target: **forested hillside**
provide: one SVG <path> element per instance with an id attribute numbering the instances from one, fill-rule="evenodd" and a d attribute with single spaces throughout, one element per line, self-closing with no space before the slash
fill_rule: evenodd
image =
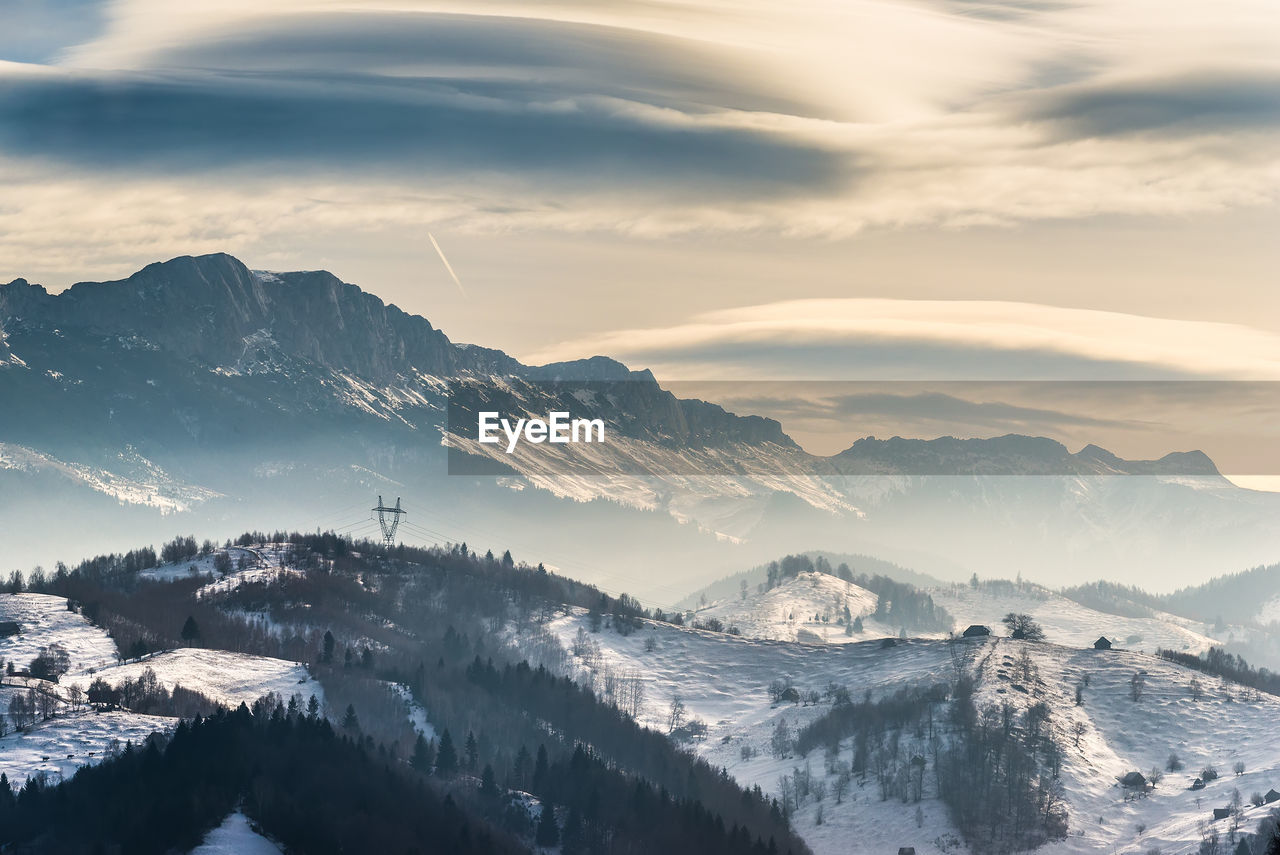
<path id="1" fill-rule="evenodd" d="M 381 806 L 326 834 L 335 802 L 364 802 L 361 780 L 377 778 L 385 805 L 420 805 L 422 817 L 385 822 L 386 852 L 433 826 L 444 840 L 466 839 L 473 850 L 443 847 L 437 851 L 509 851 L 557 840 L 570 852 L 807 853 L 775 804 L 758 788 L 743 791 L 729 776 L 634 721 L 634 695 L 618 684 L 599 694 L 560 674 L 569 655 L 544 626 L 569 608 L 589 609 L 604 632 L 629 633 L 646 613 L 630 597 L 615 597 L 505 556 L 477 555 L 463 544 L 439 549 L 386 548 L 335 536 L 248 533 L 235 544 L 209 550 L 227 572 L 201 572 L 201 555 L 184 546 L 181 561 L 196 565 L 186 573 L 149 569 L 150 553 L 105 556 L 14 584 L 59 596 L 109 632 L 126 657 L 152 661 L 149 651 L 187 646 L 304 661 L 325 691 L 323 708 L 301 690 L 292 697 L 273 696 L 235 714 L 216 714 L 55 787 L 32 780 L 17 799 L 10 839 L 74 853 L 85 839 L 110 839 L 129 847 L 141 830 L 111 816 L 110 802 L 70 823 L 65 809 L 106 790 L 130 791 L 148 808 L 130 813 L 140 821 L 164 812 L 165 847 L 195 839 L 243 798 L 245 813 L 299 852 L 356 851 L 332 847 L 383 815 Z M 351 777 L 309 800 L 285 791 L 283 774 L 292 765 L 312 767 L 318 781 L 351 764 Z M 154 792 L 178 768 L 209 751 L 226 755 L 199 775 Z M 172 799 L 209 788 L 211 796 L 201 811 L 167 811 Z M 424 721 L 416 729 L 406 711 L 405 698 Z"/>

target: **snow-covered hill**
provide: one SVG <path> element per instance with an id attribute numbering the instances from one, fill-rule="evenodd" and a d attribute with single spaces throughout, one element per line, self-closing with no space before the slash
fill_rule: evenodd
<path id="1" fill-rule="evenodd" d="M 1042 587 L 1029 584 L 987 583 L 975 589 L 967 585 L 954 585 L 929 589 L 928 593 L 954 617 L 958 631 L 972 624 L 986 625 L 998 634 L 1007 634 L 1000 621 L 1009 612 L 1029 614 L 1043 627 L 1048 641 L 1073 647 L 1091 646 L 1099 637 L 1105 636 L 1118 647 L 1154 653 L 1159 648 L 1196 653 L 1201 653 L 1220 643 L 1198 631 L 1200 624 L 1171 614 L 1157 612 L 1151 617 L 1123 617 L 1094 610 Z"/>
<path id="2" fill-rule="evenodd" d="M 860 696 L 866 691 L 878 697 L 910 684 L 931 684 L 948 680 L 953 669 L 946 642 L 911 640 L 886 649 L 876 640 L 837 646 L 756 640 L 656 623 L 625 637 L 609 630 L 589 636 L 599 649 L 577 659 L 581 678 L 602 687 L 611 680 L 639 676 L 645 685 L 640 721 L 666 732 L 673 698 L 679 697 L 690 719 L 700 719 L 709 727 L 706 738 L 693 744 L 698 752 L 718 766 L 724 766 L 741 783 L 777 794 L 780 776 L 806 765 L 804 758 L 774 758 L 769 742 L 780 717 L 794 731 L 828 711 L 829 705 L 773 704 L 768 690 L 773 681 L 791 679 L 799 689 L 819 691 L 830 683 L 844 684 Z M 914 807 L 880 800 L 873 792 L 854 786 L 842 805 L 827 804 L 821 827 L 810 809 L 796 816 L 795 824 L 817 855 L 849 852 L 849 841 L 856 840 L 865 852 L 897 851 L 898 846 L 913 845 L 920 855 L 966 852 L 965 846 L 933 844 L 956 839 L 956 831 L 936 798 L 924 804 L 925 826 L 916 829 Z M 574 613 L 551 625 L 568 647 L 589 624 L 587 615 Z M 812 757 L 808 763 L 821 775 L 822 757 Z"/>
<path id="3" fill-rule="evenodd" d="M 18 626 L 18 633 L 0 637 L 0 659 L 14 663 L 17 670 L 24 670 L 41 648 L 56 642 L 67 651 L 72 672 L 114 664 L 117 660 L 117 648 L 106 632 L 90 623 L 82 614 L 68 610 L 66 598 L 34 593 L 0 594 L 0 622 L 15 622 Z"/>
<path id="4" fill-rule="evenodd" d="M 1118 646 L 1150 653 L 1162 648 L 1199 654 L 1221 643 L 1197 630 L 1204 628 L 1195 622 L 1167 613 L 1154 613 L 1152 617 L 1122 617 L 1097 611 L 1035 584 L 983 583 L 977 589 L 961 584 L 932 587 L 924 591 L 954 618 L 949 630 L 910 633 L 915 637 L 944 638 L 973 624 L 986 625 L 998 635 L 1008 634 L 1000 622 L 1009 612 L 1030 614 L 1041 625 L 1048 641 L 1074 647 L 1089 647 L 1102 635 Z M 878 597 L 871 591 L 825 573 L 803 572 L 766 591 L 749 586 L 737 595 L 721 599 L 695 610 L 695 620 L 704 623 L 714 619 L 750 638 L 811 643 L 845 644 L 898 635 L 903 628 L 874 618 Z M 847 606 L 851 618 L 861 618 L 862 632 L 849 632 L 839 623 Z"/>
<path id="5" fill-rule="evenodd" d="M 847 643 L 897 634 L 897 630 L 870 618 L 877 605 L 877 596 L 871 591 L 827 574 L 805 572 L 765 592 L 750 586 L 738 595 L 720 600 L 696 611 L 696 620 L 704 622 L 714 619 L 722 622 L 726 628 L 735 627 L 744 637 L 767 640 L 798 641 L 808 643 Z M 863 618 L 862 634 L 846 634 L 844 626 L 839 624 L 847 607 L 851 618 Z"/>
<path id="6" fill-rule="evenodd" d="M 827 698 L 811 705 L 805 696 L 835 683 L 847 687 L 855 699 L 884 697 L 905 686 L 947 684 L 956 674 L 954 653 L 977 678 L 979 705 L 1010 703 L 1020 710 L 1041 699 L 1050 707 L 1055 734 L 1065 749 L 1061 776 L 1069 812 L 1069 836 L 1040 850 L 1051 855 L 1098 852 L 1143 854 L 1154 846 L 1166 855 L 1195 852 L 1203 825 L 1238 787 L 1246 803 L 1252 793 L 1280 787 L 1280 745 L 1274 741 L 1274 721 L 1280 720 L 1280 699 L 1228 684 L 1149 655 L 1129 650 L 1097 651 L 1081 645 L 1021 642 L 999 637 L 952 643 L 939 639 L 910 639 L 885 647 L 877 640 L 835 646 L 759 640 L 651 622 L 626 637 L 608 629 L 592 635 L 588 615 L 574 612 L 551 625 L 568 648 L 577 643 L 581 654 L 574 659 L 578 677 L 604 693 L 638 679 L 644 685 L 640 721 L 663 731 L 669 729 L 673 699 L 682 703 L 686 719 L 706 723 L 706 737 L 691 743 L 694 750 L 744 783 L 778 794 L 781 777 L 805 768 L 828 786 L 825 801 L 806 803 L 793 819 L 796 827 L 818 855 L 849 852 L 850 841 L 858 841 L 858 852 L 896 851 L 898 846 L 914 846 L 922 854 L 967 852 L 944 806 L 927 786 L 921 805 L 882 800 L 873 782 L 859 788 L 856 780 L 839 805 L 831 794 L 834 780 L 820 751 L 806 757 L 774 756 L 770 744 L 780 719 L 794 733 L 832 708 Z M 1165 766 L 1171 751 L 1180 754 L 1186 769 L 1169 775 L 1144 799 L 1126 800 L 1115 776 Z M 801 691 L 801 703 L 774 703 L 768 688 L 776 680 L 788 681 Z M 1186 788 L 1205 765 L 1215 765 L 1223 777 L 1198 792 Z M 1026 650 L 1036 674 L 1029 686 L 1015 687 L 1022 650 Z M 1131 699 L 1133 674 L 1141 674 L 1144 687 L 1140 700 Z M 1262 808 L 1245 809 L 1245 831 L 1263 815 Z M 1198 700 L 1189 689 L 1194 678 L 1205 688 Z M 1087 682 L 1080 707 L 1075 704 L 1075 687 Z M 1237 760 L 1246 764 L 1243 776 L 1231 774 Z M 1063 620 L 1057 631 L 1066 636 L 1072 622 Z M 847 743 L 837 762 L 852 758 Z"/>
<path id="7" fill-rule="evenodd" d="M 25 731 L 12 730 L 0 738 L 0 772 L 5 773 L 12 784 L 19 786 L 31 775 L 44 774 L 55 780 L 72 776 L 79 767 L 94 764 L 129 742 L 139 744 L 154 732 L 169 730 L 177 719 L 118 711 L 95 712 L 86 708 L 74 713 L 63 709 L 57 718 L 35 724 Z M 0 688 L 0 703 L 6 711 L 12 697 L 23 690 Z"/>
<path id="8" fill-rule="evenodd" d="M 269 691 L 287 699 L 296 693 L 306 700 L 313 694 L 323 706 L 326 694 L 303 666 L 282 660 L 218 650 L 180 649 L 160 653 L 119 665 L 116 646 L 107 634 L 67 607 L 67 600 L 53 595 L 26 594 L 0 594 L 0 622 L 17 623 L 20 632 L 0 638 L 0 657 L 22 672 L 41 648 L 57 643 L 67 649 L 71 670 L 55 684 L 17 676 L 4 678 L 0 690 L 0 714 L 8 714 L 13 697 L 31 698 L 31 691 L 54 700 L 54 717 L 35 716 L 20 730 L 6 720 L 0 740 L 0 769 L 18 786 L 30 775 L 70 776 L 78 768 L 98 761 L 128 741 L 138 743 L 154 732 L 172 728 L 176 719 L 117 710 L 99 712 L 71 702 L 70 686 L 77 685 L 83 690 L 99 676 L 114 687 L 151 669 L 168 690 L 179 684 L 233 708 L 242 702 L 250 704 Z"/>
<path id="9" fill-rule="evenodd" d="M 154 671 L 160 683 L 170 690 L 176 685 L 202 693 L 213 700 L 234 708 L 242 702 L 249 704 L 268 692 L 274 692 L 286 699 L 296 693 L 301 694 L 305 701 L 312 693 L 323 703 L 325 695 L 319 683 L 312 679 L 304 666 L 278 659 L 219 650 L 188 648 L 162 652 L 120 665 L 99 669 L 93 675 L 87 672 L 65 676 L 61 682 L 66 685 L 79 684 L 85 689 L 94 678 L 101 677 L 114 686 L 126 679 L 137 679 L 148 667 Z"/>
<path id="10" fill-rule="evenodd" d="M 1056 728 L 1068 750 L 1064 759 L 1063 782 L 1073 817 L 1070 838 L 1041 849 L 1045 854 L 1093 852 L 1144 853 L 1154 847 L 1169 855 L 1196 852 L 1205 822 L 1226 838 L 1230 820 L 1213 821 L 1212 810 L 1230 805 L 1233 790 L 1239 790 L 1244 803 L 1243 830 L 1249 831 L 1270 809 L 1249 805 L 1250 795 L 1280 788 L 1280 747 L 1275 738 L 1275 722 L 1280 720 L 1280 698 L 1222 682 L 1146 654 L 1115 651 L 1107 652 L 998 640 L 998 656 L 1015 662 L 1023 648 L 1029 651 L 1042 679 L 1041 695 L 1054 711 Z M 1170 773 L 1144 798 L 1126 801 L 1115 777 L 1133 771 L 1164 770 L 1170 754 L 1176 752 L 1186 768 Z M 1015 691 L 998 694 L 1008 681 L 988 674 L 983 686 L 988 700 L 1016 697 L 1024 704 L 1028 698 Z M 1188 788 L 1206 766 L 1214 766 L 1221 776 L 1200 791 Z M 1088 678 L 1082 706 L 1074 705 L 1074 688 Z M 1132 683 L 1135 673 L 1142 678 L 1141 698 L 1133 701 Z M 1077 747 L 1073 730 L 1077 721 L 1086 727 Z M 1204 687 L 1198 700 L 1190 689 L 1193 678 Z M 1243 775 L 1232 773 L 1236 762 L 1244 763 Z"/>

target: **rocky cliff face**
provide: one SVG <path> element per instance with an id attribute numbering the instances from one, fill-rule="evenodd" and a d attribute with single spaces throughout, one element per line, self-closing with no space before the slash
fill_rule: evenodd
<path id="1" fill-rule="evenodd" d="M 133 337 L 177 358 L 193 360 L 210 367 L 235 366 L 249 348 L 271 342 L 280 355 L 335 370 L 347 371 L 376 383 L 415 371 L 444 377 L 464 370 L 509 373 L 517 363 L 499 351 L 454 345 L 426 319 L 408 314 L 324 271 L 271 274 L 255 273 L 230 255 L 217 254 L 153 264 L 122 281 L 79 283 L 54 297 L 20 279 L 0 289 L 0 316 L 12 316 L 28 324 L 102 336 Z"/>
<path id="2" fill-rule="evenodd" d="M 218 385 L 211 397 L 260 398 L 264 389 L 230 377 L 276 376 L 290 384 L 270 390 L 270 406 L 259 399 L 257 409 L 295 409 L 298 415 L 313 412 L 330 397 L 340 406 L 351 403 L 352 383 L 358 383 L 363 410 L 411 422 L 419 428 L 441 425 L 442 387 L 429 381 L 465 378 L 475 385 L 505 377 L 525 380 L 520 401 L 507 394 L 506 405 L 544 409 L 565 402 L 573 390 L 602 390 L 598 405 L 589 415 L 606 417 L 622 434 L 669 444 L 777 443 L 793 446 L 776 421 L 753 416 L 739 417 L 711 403 L 680 400 L 661 388 L 648 371 L 633 371 L 606 356 L 543 366 L 526 366 L 499 350 L 455 343 L 423 317 L 408 314 L 326 271 L 257 273 L 226 253 L 155 263 L 122 281 L 78 283 L 57 296 L 21 279 L 0 287 L 0 328 L 14 332 L 42 369 L 81 384 L 87 380 L 109 397 L 122 394 L 166 420 L 174 407 L 163 394 L 136 387 L 124 392 L 131 379 L 152 385 Z M 187 406 L 185 418 L 196 435 L 208 435 L 207 426 L 220 418 Z M 415 402 L 436 402 L 426 413 L 407 414 Z M 146 379 L 129 375 L 145 361 Z M 8 354 L 9 343 L 0 341 L 0 359 Z M 114 378 L 100 374 L 100 365 L 108 365 Z M 38 420 L 41 409 L 36 405 L 28 417 Z"/>

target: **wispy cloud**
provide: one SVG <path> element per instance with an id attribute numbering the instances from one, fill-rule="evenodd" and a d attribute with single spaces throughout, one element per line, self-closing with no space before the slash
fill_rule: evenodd
<path id="1" fill-rule="evenodd" d="M 91 39 L 68 29 L 36 57 L 0 39 L 0 56 L 44 64 L 0 64 L 0 157 L 81 180 L 162 176 L 193 194 L 212 184 L 239 187 L 244 194 L 330 183 L 385 183 L 457 202 L 456 226 L 494 229 L 609 230 L 643 234 L 769 230 L 791 235 L 842 236 L 877 226 L 986 224 L 1106 214 L 1170 215 L 1273 204 L 1280 194 L 1275 9 L 1268 0 L 1232 0 L 1170 12 L 1154 0 L 1110 3 L 875 0 L 788 3 L 541 2 L 537 3 L 290 0 L 281 3 L 117 0 L 102 5 L 102 27 Z"/>
<path id="2" fill-rule="evenodd" d="M 556 361 L 605 353 L 673 380 L 700 380 L 728 376 L 750 379 L 852 380 L 859 379 L 1128 379 L 1199 378 L 1280 380 L 1280 335 L 1235 324 L 1165 319 L 1111 312 L 1009 302 L 843 299 L 839 300 L 798 300 L 705 313 L 673 327 L 614 331 L 527 355 L 533 361 Z"/>

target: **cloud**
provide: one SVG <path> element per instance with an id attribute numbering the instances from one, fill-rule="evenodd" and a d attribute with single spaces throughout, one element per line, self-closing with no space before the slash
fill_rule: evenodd
<path id="1" fill-rule="evenodd" d="M 65 24 L 40 52 L 20 54 L 0 40 L 0 56 L 44 65 L 0 63 L 0 158 L 88 185 L 104 177 L 124 187 L 152 177 L 172 182 L 190 197 L 237 187 L 243 198 L 330 183 L 351 196 L 376 183 L 431 197 L 458 211 L 452 229 L 602 231 L 644 235 L 768 232 L 793 237 L 843 238 L 873 228 L 995 225 L 1105 215 L 1173 216 L 1272 205 L 1280 198 L 1280 154 L 1269 141 L 1275 121 L 1274 10 L 1268 0 L 1231 0 L 1170 15 L 1151 0 L 1122 0 L 1103 6 L 1053 0 L 882 0 L 710 3 L 453 0 L 285 0 L 269 4 L 239 0 L 116 0 L 103 4 L 93 31 Z"/>
<path id="2" fill-rule="evenodd" d="M 502 91 L 461 90 L 457 86 L 379 81 L 370 85 L 349 75 L 336 79 L 281 82 L 256 78 L 118 75 L 105 78 L 55 71 L 12 75 L 0 95 L 0 148 L 11 154 L 55 158 L 84 166 L 187 173 L 213 167 L 269 166 L 303 175 L 319 166 L 388 174 L 441 174 L 450 168 L 528 176 L 552 171 L 568 187 L 586 172 L 596 180 L 630 183 L 648 179 L 669 186 L 716 187 L 724 194 L 749 196 L 767 186 L 790 195 L 806 185 L 815 189 L 840 180 L 840 165 L 822 150 L 751 130 L 723 128 L 626 109 L 604 99 L 550 100 L 512 83 Z"/>
<path id="3" fill-rule="evenodd" d="M 1224 134 L 1240 131 L 1266 131 L 1280 124 L 1280 67 L 1245 69 L 1208 68 L 1148 79 L 1091 81 L 1050 91 L 1027 103 L 1026 116 L 1055 124 L 1063 135 L 1076 137 L 1158 132 L 1163 135 Z"/>
<path id="4" fill-rule="evenodd" d="M 1043 431 L 1045 426 L 1101 427 L 1114 428 L 1128 423 L 1120 420 L 1079 414 L 1051 408 L 1026 406 L 1004 401 L 972 400 L 937 391 L 895 393 L 866 391 L 842 394 L 817 402 L 819 406 L 812 413 L 847 419 L 874 417 L 934 425 L 932 432 L 936 433 L 939 425 L 953 426 L 960 425 L 981 429 L 1016 430 L 1025 433 Z"/>
<path id="5" fill-rule="evenodd" d="M 555 361 L 605 353 L 669 379 L 698 380 L 732 375 L 749 379 L 849 380 L 854 379 L 1153 379 L 1198 378 L 1280 380 L 1280 335 L 1235 324 L 1164 319 L 1119 313 L 1011 302 L 861 299 L 797 300 L 706 313 L 674 327 L 614 331 L 528 355 L 532 361 Z"/>
<path id="6" fill-rule="evenodd" d="M 65 49 L 90 40 L 102 27 L 102 4 L 100 0 L 6 0 L 3 7 L 3 27 L 0 27 L 0 60 L 34 63 L 52 60 Z"/>

